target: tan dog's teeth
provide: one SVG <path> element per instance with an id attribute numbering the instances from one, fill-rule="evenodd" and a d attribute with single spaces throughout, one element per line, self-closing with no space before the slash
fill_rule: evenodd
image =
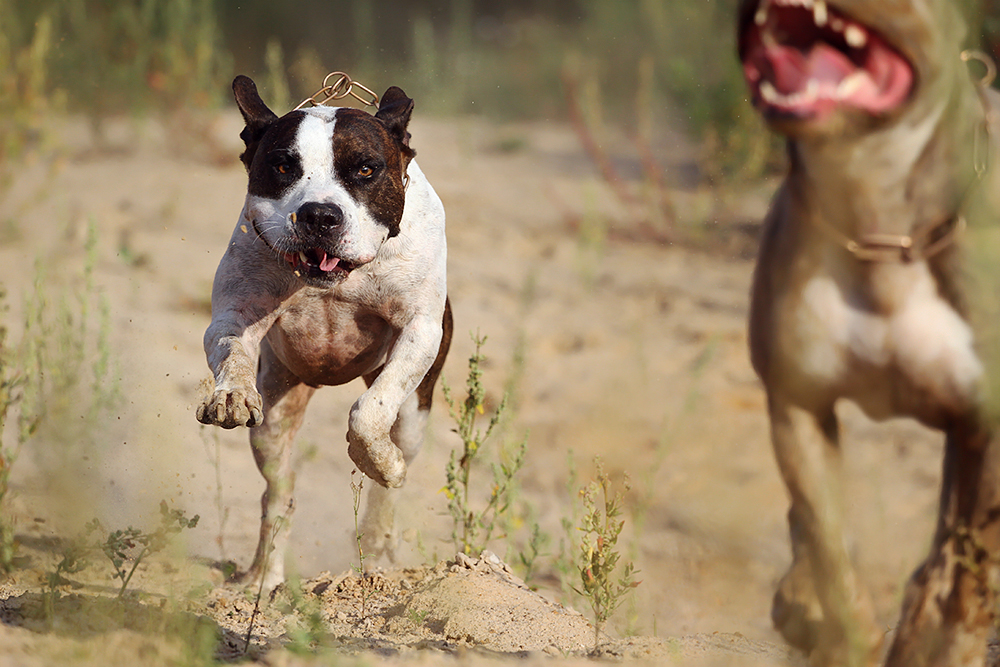
<path id="1" fill-rule="evenodd" d="M 754 17 L 754 21 L 757 26 L 762 26 L 766 23 L 768 15 L 769 2 L 766 0 L 758 7 Z"/>
<path id="2" fill-rule="evenodd" d="M 833 18 L 830 23 L 830 27 L 835 31 L 839 32 L 843 32 L 845 27 L 844 21 L 838 18 Z"/>
<path id="3" fill-rule="evenodd" d="M 813 7 L 813 15 L 815 24 L 819 27 L 822 27 L 826 25 L 828 18 L 827 6 L 825 0 L 818 0 Z"/>
<path id="4" fill-rule="evenodd" d="M 867 37 L 864 31 L 856 25 L 852 24 L 845 29 L 844 37 L 850 47 L 858 49 L 863 48 L 867 42 Z"/>
<path id="5" fill-rule="evenodd" d="M 782 97 L 770 81 L 765 80 L 761 84 L 759 88 L 761 94 L 765 101 L 772 104 L 777 104 Z"/>
<path id="6" fill-rule="evenodd" d="M 299 251 L 299 258 L 302 264 L 304 264 L 308 265 L 308 260 L 304 252 Z"/>
<path id="7" fill-rule="evenodd" d="M 837 97 L 841 99 L 848 97 L 858 90 L 865 81 L 868 76 L 865 72 L 858 71 L 850 75 L 841 81 L 837 88 L 836 93 Z"/>

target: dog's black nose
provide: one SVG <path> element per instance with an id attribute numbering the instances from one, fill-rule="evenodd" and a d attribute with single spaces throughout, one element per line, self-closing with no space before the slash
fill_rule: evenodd
<path id="1" fill-rule="evenodd" d="M 338 206 L 334 204 L 311 202 L 300 207 L 296 213 L 297 221 L 305 227 L 317 231 L 322 231 L 332 229 L 339 226 L 343 223 L 343 210 Z"/>

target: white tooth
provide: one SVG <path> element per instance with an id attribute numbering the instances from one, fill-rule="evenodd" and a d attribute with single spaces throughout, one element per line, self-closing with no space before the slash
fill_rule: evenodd
<path id="1" fill-rule="evenodd" d="M 760 4 L 754 16 L 754 21 L 757 26 L 762 26 L 766 23 L 768 15 L 769 4 L 768 0 L 766 0 Z"/>
<path id="2" fill-rule="evenodd" d="M 309 264 L 308 260 L 304 252 L 300 251 L 299 254 L 299 258 L 302 264 Z"/>
<path id="3" fill-rule="evenodd" d="M 843 99 L 850 96 L 862 86 L 868 76 L 867 73 L 859 71 L 850 75 L 841 81 L 836 90 L 836 94 L 839 99 Z"/>
<path id="4" fill-rule="evenodd" d="M 818 0 L 814 5 L 813 10 L 814 22 L 818 27 L 822 27 L 826 25 L 828 18 L 827 6 L 825 0 Z"/>
<path id="5" fill-rule="evenodd" d="M 819 94 L 819 82 L 815 79 L 810 79 L 804 92 L 801 97 L 800 102 L 808 102 L 810 103 L 815 102 Z"/>
<path id="6" fill-rule="evenodd" d="M 844 37 L 850 47 L 859 49 L 865 46 L 867 39 L 865 32 L 858 26 L 854 24 L 849 24 L 845 30 Z"/>
<path id="7" fill-rule="evenodd" d="M 769 81 L 764 81 L 760 87 L 761 96 L 769 103 L 776 103 L 783 97 Z"/>

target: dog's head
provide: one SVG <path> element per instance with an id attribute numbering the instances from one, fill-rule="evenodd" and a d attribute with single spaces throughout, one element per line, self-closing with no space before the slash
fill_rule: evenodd
<path id="1" fill-rule="evenodd" d="M 965 32 L 962 15 L 953 0 L 741 0 L 738 18 L 739 55 L 754 104 L 774 129 L 791 136 L 815 135 L 836 136 L 868 132 L 906 116 L 908 124 L 918 122 L 954 90 L 958 77 L 968 78 L 958 57 Z"/>
<path id="2" fill-rule="evenodd" d="M 247 147 L 241 158 L 248 172 L 249 182 L 245 212 L 257 235 L 306 282 L 323 285 L 342 280 L 352 269 L 372 261 L 383 241 L 399 234 L 404 204 L 407 166 L 415 153 L 409 146 L 408 124 L 414 103 L 397 87 L 388 88 L 375 115 L 353 108 L 316 107 L 293 111 L 279 118 L 263 103 L 251 78 L 239 75 L 233 82 L 235 98 L 247 125 L 240 135 Z"/>

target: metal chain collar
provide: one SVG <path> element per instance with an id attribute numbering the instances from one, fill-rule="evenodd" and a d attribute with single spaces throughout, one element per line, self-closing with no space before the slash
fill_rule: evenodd
<path id="1" fill-rule="evenodd" d="M 297 105 L 293 110 L 299 110 L 307 105 L 316 106 L 321 106 L 332 100 L 341 100 L 349 95 L 367 106 L 378 108 L 379 102 L 378 95 L 362 84 L 353 80 L 344 72 L 335 71 L 328 74 L 324 79 L 321 88 L 314 94 Z M 329 81 L 336 76 L 335 80 L 331 85 Z M 355 89 L 360 90 L 360 95 Z"/>

